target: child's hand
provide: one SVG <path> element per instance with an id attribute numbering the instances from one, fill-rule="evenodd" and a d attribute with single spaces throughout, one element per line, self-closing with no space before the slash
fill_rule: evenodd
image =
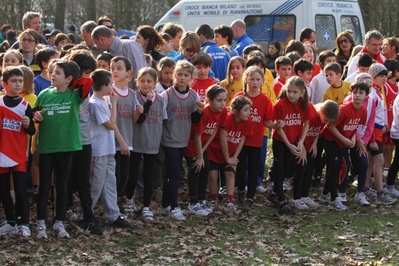
<path id="1" fill-rule="evenodd" d="M 144 110 L 143 106 L 138 104 L 136 104 L 136 113 L 138 114 L 142 114 Z"/>
<path id="2" fill-rule="evenodd" d="M 285 127 L 284 126 L 284 121 L 282 120 L 278 120 L 276 123 L 276 127 L 277 129 Z"/>
<path id="3" fill-rule="evenodd" d="M 37 153 L 37 145 L 32 141 L 30 152 L 32 155 L 36 155 Z"/>
<path id="4" fill-rule="evenodd" d="M 238 159 L 234 157 L 231 157 L 225 162 L 229 165 L 236 166 L 239 162 L 239 160 Z"/>
<path id="5" fill-rule="evenodd" d="M 306 163 L 307 165 L 307 155 L 305 149 L 303 149 L 302 152 L 298 153 L 298 156 L 296 157 L 298 160 L 298 162 L 302 164 L 303 167 Z"/>
<path id="6" fill-rule="evenodd" d="M 362 156 L 367 156 L 367 150 L 366 143 L 362 140 L 359 140 L 356 144 L 358 152 L 359 150 L 359 155 Z"/>
<path id="7" fill-rule="evenodd" d="M 194 163 L 193 163 L 191 168 L 194 169 L 195 169 L 195 173 L 199 173 L 204 166 L 205 166 L 203 158 L 197 158 Z"/>
<path id="8" fill-rule="evenodd" d="M 312 157 L 315 158 L 316 158 L 317 154 L 317 141 L 315 145 L 312 144 L 309 152 L 312 153 Z"/>
<path id="9" fill-rule="evenodd" d="M 344 142 L 342 143 L 347 147 L 351 148 L 355 145 L 354 144 L 350 139 L 345 138 Z"/>
<path id="10" fill-rule="evenodd" d="M 298 153 L 297 146 L 293 145 L 295 144 L 290 144 L 288 147 L 291 153 L 296 157 L 298 156 Z"/>
<path id="11" fill-rule="evenodd" d="M 110 93 L 110 98 L 111 104 L 116 104 L 118 99 L 118 95 L 112 90 Z"/>
<path id="12" fill-rule="evenodd" d="M 24 115 L 25 116 L 22 116 L 21 120 L 22 124 L 25 129 L 29 127 L 30 122 L 30 118 L 29 117 Z"/>
<path id="13" fill-rule="evenodd" d="M 146 94 L 147 100 L 152 101 L 153 95 L 154 97 L 154 92 L 152 91 L 150 91 Z"/>
<path id="14" fill-rule="evenodd" d="M 304 146 L 302 141 L 299 141 L 297 144 L 297 148 L 296 148 L 298 152 L 299 153 L 300 153 L 304 150 Z"/>
<path id="15" fill-rule="evenodd" d="M 221 85 L 220 84 L 221 81 L 217 78 L 214 78 L 212 81 L 213 84 Z"/>
<path id="16" fill-rule="evenodd" d="M 35 122 L 39 122 L 43 121 L 43 117 L 42 115 L 45 111 L 46 110 L 41 110 L 36 112 L 35 112 L 33 117 L 33 121 Z"/>
<path id="17" fill-rule="evenodd" d="M 200 115 L 203 111 L 205 107 L 205 104 L 201 103 L 203 102 L 198 101 L 195 103 L 196 107 L 196 108 L 199 114 L 200 112 Z"/>
<path id="18" fill-rule="evenodd" d="M 374 150 L 378 150 L 379 148 L 376 142 L 372 142 L 371 144 L 370 142 L 370 149 Z"/>
<path id="19" fill-rule="evenodd" d="M 120 151 L 122 155 L 128 155 L 126 156 L 130 157 L 130 152 L 129 148 L 125 142 L 121 143 L 120 144 Z"/>

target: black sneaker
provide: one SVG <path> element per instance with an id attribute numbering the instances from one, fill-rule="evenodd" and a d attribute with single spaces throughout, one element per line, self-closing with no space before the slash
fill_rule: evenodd
<path id="1" fill-rule="evenodd" d="M 278 208 L 278 212 L 281 214 L 295 214 L 295 210 L 293 210 L 287 202 L 283 202 L 285 203 L 279 205 Z"/>
<path id="2" fill-rule="evenodd" d="M 91 234 L 98 235 L 102 235 L 104 231 L 99 222 L 96 218 L 93 218 L 92 220 L 87 223 L 87 227 Z"/>
<path id="3" fill-rule="evenodd" d="M 133 224 L 128 222 L 129 221 L 126 221 L 125 217 L 121 215 L 121 216 L 118 217 L 117 220 L 116 219 L 113 223 L 109 224 L 114 227 L 125 228 L 132 228 L 133 226 Z"/>
<path id="4" fill-rule="evenodd" d="M 243 209 L 246 211 L 250 211 L 252 207 L 253 203 L 253 199 L 246 199 L 244 205 Z"/>
<path id="5" fill-rule="evenodd" d="M 279 202 L 277 194 L 271 193 L 270 192 L 267 196 L 268 201 L 269 201 L 276 207 L 280 206 L 279 205 Z"/>
<path id="6" fill-rule="evenodd" d="M 239 205 L 243 205 L 244 203 L 245 197 L 245 193 L 247 192 L 243 191 L 238 191 L 237 196 L 236 204 Z"/>

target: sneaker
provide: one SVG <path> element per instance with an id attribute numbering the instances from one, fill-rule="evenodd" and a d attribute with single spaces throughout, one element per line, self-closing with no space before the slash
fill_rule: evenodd
<path id="1" fill-rule="evenodd" d="M 195 203 L 197 204 L 190 204 L 188 205 L 188 209 L 189 213 L 200 216 L 207 216 L 209 213 L 201 207 L 200 203 Z"/>
<path id="2" fill-rule="evenodd" d="M 293 178 L 292 177 L 290 178 L 285 178 L 283 182 L 283 190 L 286 191 L 291 190 L 292 188 L 292 184 L 291 186 Z"/>
<path id="3" fill-rule="evenodd" d="M 315 209 L 318 208 L 319 205 L 315 202 L 309 197 L 302 197 L 301 200 L 304 204 L 306 204 L 307 207 L 311 209 Z"/>
<path id="4" fill-rule="evenodd" d="M 331 196 L 330 192 L 325 195 L 321 192 L 320 197 L 319 195 L 319 199 L 322 203 L 329 204 L 331 203 Z"/>
<path id="5" fill-rule="evenodd" d="M 37 236 L 35 236 L 39 239 L 47 239 L 48 237 L 46 231 L 46 227 L 44 223 L 43 224 L 38 222 L 37 223 Z"/>
<path id="6" fill-rule="evenodd" d="M 24 225 L 20 225 L 22 226 L 18 226 L 18 231 L 19 235 L 23 236 L 24 237 L 30 237 L 31 235 L 31 231 L 29 227 L 30 226 Z"/>
<path id="7" fill-rule="evenodd" d="M 366 197 L 363 192 L 359 192 L 355 195 L 354 202 L 362 206 L 369 207 L 370 205 L 371 204 L 367 201 Z"/>
<path id="8" fill-rule="evenodd" d="M 0 228 L 0 235 L 4 235 L 2 236 L 16 234 L 18 233 L 18 230 L 17 225 L 11 226 L 10 224 L 7 223 L 3 224 Z"/>
<path id="9" fill-rule="evenodd" d="M 70 208 L 72 209 L 68 209 L 66 212 L 66 216 L 69 221 L 77 221 L 79 217 L 78 212 L 77 213 L 76 209 Z"/>
<path id="10" fill-rule="evenodd" d="M 396 199 L 391 197 L 391 196 L 384 192 L 384 193 L 381 194 L 377 196 L 376 202 L 379 204 L 390 205 L 396 202 Z"/>
<path id="11" fill-rule="evenodd" d="M 223 195 L 227 195 L 225 194 L 227 193 L 226 186 L 222 186 L 224 187 L 220 187 L 219 192 L 219 194 Z"/>
<path id="12" fill-rule="evenodd" d="M 171 208 L 170 206 L 165 207 L 167 208 L 162 208 L 161 206 L 161 209 L 157 212 L 160 214 L 165 216 L 170 214 Z"/>
<path id="13" fill-rule="evenodd" d="M 275 207 L 278 207 L 279 203 L 278 197 L 277 194 L 271 193 L 270 192 L 267 196 L 268 201 L 272 203 Z"/>
<path id="14" fill-rule="evenodd" d="M 384 189 L 384 193 L 385 193 L 391 197 L 394 198 L 399 198 L 399 190 L 396 190 L 396 188 L 389 189 L 385 188 L 387 189 Z"/>
<path id="15" fill-rule="evenodd" d="M 284 204 L 279 204 L 278 208 L 278 212 L 281 214 L 295 214 L 295 210 L 293 210 L 287 202 L 282 203 Z"/>
<path id="16" fill-rule="evenodd" d="M 98 235 L 102 235 L 104 230 L 101 226 L 99 222 L 96 218 L 93 218 L 92 220 L 87 223 L 87 228 L 90 232 L 91 234 Z"/>
<path id="17" fill-rule="evenodd" d="M 309 208 L 301 199 L 298 199 L 294 200 L 294 205 L 295 209 L 302 210 L 308 210 Z"/>
<path id="18" fill-rule="evenodd" d="M 177 207 L 172 210 L 171 210 L 169 214 L 171 218 L 178 221 L 182 221 L 186 220 L 184 215 L 183 215 L 182 211 L 180 207 Z"/>
<path id="19" fill-rule="evenodd" d="M 261 185 L 260 185 L 256 187 L 256 191 L 259 193 L 265 193 L 267 191 L 266 188 Z"/>
<path id="20" fill-rule="evenodd" d="M 208 205 L 210 209 L 211 208 L 213 210 L 216 208 L 217 202 L 216 200 L 211 200 Z"/>
<path id="21" fill-rule="evenodd" d="M 127 216 L 132 215 L 135 211 L 135 204 L 133 199 L 130 200 L 129 199 L 125 205 L 123 205 L 124 213 Z"/>
<path id="22" fill-rule="evenodd" d="M 142 214 L 144 219 L 148 221 L 152 221 L 154 220 L 153 216 L 154 216 L 152 212 L 150 211 L 149 207 L 144 207 L 142 210 Z"/>
<path id="23" fill-rule="evenodd" d="M 334 201 L 333 201 L 329 204 L 328 208 L 331 209 L 339 211 L 343 211 L 347 210 L 347 208 L 341 201 L 339 196 L 337 197 L 336 197 Z"/>
<path id="24" fill-rule="evenodd" d="M 254 199 L 246 199 L 244 204 L 243 209 L 246 211 L 250 211 L 252 207 L 254 201 L 252 200 Z"/>
<path id="25" fill-rule="evenodd" d="M 338 197 L 339 196 L 342 203 L 347 203 L 346 193 L 338 193 Z"/>
<path id="26" fill-rule="evenodd" d="M 211 207 L 210 204 L 209 206 L 205 200 L 203 200 L 199 202 L 200 205 L 202 209 L 203 209 L 208 212 L 208 214 L 212 213 L 214 208 L 215 207 Z"/>
<path id="27" fill-rule="evenodd" d="M 368 189 L 368 190 L 364 192 L 364 195 L 368 198 L 376 198 L 377 196 L 377 195 L 372 189 Z"/>
<path id="28" fill-rule="evenodd" d="M 242 205 L 244 204 L 245 197 L 246 191 L 238 191 L 237 196 L 236 204 L 241 206 Z"/>
<path id="29" fill-rule="evenodd" d="M 66 239 L 70 237 L 69 235 L 65 229 L 64 224 L 60 222 L 55 222 L 53 226 L 53 230 L 57 238 L 61 238 Z"/>
<path id="30" fill-rule="evenodd" d="M 233 204 L 235 203 L 230 202 L 228 203 L 226 203 L 225 206 L 228 210 L 235 212 L 237 211 L 237 207 Z"/>
<path id="31" fill-rule="evenodd" d="M 133 226 L 133 224 L 127 221 L 125 217 L 122 215 L 120 215 L 114 222 L 110 224 L 111 226 L 121 228 L 132 228 Z"/>

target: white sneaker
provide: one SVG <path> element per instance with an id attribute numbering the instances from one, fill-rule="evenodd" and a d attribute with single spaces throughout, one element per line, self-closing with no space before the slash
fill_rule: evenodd
<path id="1" fill-rule="evenodd" d="M 208 205 L 208 207 L 212 209 L 213 210 L 216 208 L 217 202 L 216 200 L 211 200 Z"/>
<path id="2" fill-rule="evenodd" d="M 30 226 L 22 225 L 20 226 L 18 226 L 18 231 L 19 235 L 20 235 L 24 237 L 30 237 L 31 235 L 31 231 L 29 227 Z"/>
<path id="3" fill-rule="evenodd" d="M 372 189 L 368 189 L 368 190 L 364 192 L 364 194 L 367 198 L 371 199 L 369 198 L 376 198 L 377 196 L 377 195 Z"/>
<path id="4" fill-rule="evenodd" d="M 310 198 L 308 197 L 302 197 L 301 200 L 304 204 L 306 204 L 308 208 L 313 209 L 319 208 L 318 207 L 319 205 Z"/>
<path id="5" fill-rule="evenodd" d="M 149 221 L 153 221 L 154 220 L 153 216 L 154 216 L 152 212 L 150 211 L 149 207 L 144 207 L 142 210 L 142 214 L 145 220 Z"/>
<path id="6" fill-rule="evenodd" d="M 321 192 L 319 198 L 319 199 L 322 203 L 329 204 L 331 203 L 331 196 L 330 192 L 325 195 Z"/>
<path id="7" fill-rule="evenodd" d="M 202 209 L 203 209 L 208 212 L 208 214 L 212 213 L 214 208 L 214 207 L 211 206 L 207 204 L 206 200 L 203 200 L 199 202 L 200 205 Z"/>
<path id="8" fill-rule="evenodd" d="M 197 204 L 190 204 L 188 205 L 188 209 L 189 213 L 200 216 L 207 216 L 209 213 L 201 207 L 200 203 L 195 203 Z"/>
<path id="9" fill-rule="evenodd" d="M 292 177 L 288 178 L 285 178 L 283 182 L 283 189 L 284 191 L 288 191 L 292 189 L 292 185 L 293 179 Z"/>
<path id="10" fill-rule="evenodd" d="M 170 214 L 171 208 L 170 206 L 165 207 L 167 208 L 162 208 L 161 206 L 161 208 L 158 212 L 159 214 L 164 215 L 165 215 L 165 216 Z"/>
<path id="11" fill-rule="evenodd" d="M 339 196 L 342 203 L 347 203 L 347 200 L 346 193 L 338 193 L 338 197 Z"/>
<path id="12" fill-rule="evenodd" d="M 179 221 L 184 221 L 185 219 L 185 218 L 180 207 L 177 207 L 170 211 L 170 214 L 169 214 L 172 219 Z"/>
<path id="13" fill-rule="evenodd" d="M 397 201 L 396 199 L 391 197 L 391 196 L 384 192 L 385 193 L 381 193 L 383 194 L 377 196 L 376 201 L 379 204 L 389 205 L 393 204 Z"/>
<path id="14" fill-rule="evenodd" d="M 44 223 L 37 222 L 37 236 L 35 236 L 39 239 L 47 239 L 48 237 L 46 231 L 46 227 Z"/>
<path id="15" fill-rule="evenodd" d="M 267 191 L 266 188 L 265 188 L 261 185 L 260 185 L 256 187 L 256 191 L 259 193 L 265 193 Z"/>
<path id="16" fill-rule="evenodd" d="M 384 193 L 385 193 L 391 197 L 394 198 L 399 198 L 399 190 L 395 190 L 397 189 L 394 187 L 391 189 L 384 189 Z"/>
<path id="17" fill-rule="evenodd" d="M 340 197 L 336 197 L 335 200 L 330 203 L 328 207 L 330 208 L 328 209 L 331 209 L 339 211 L 343 211 L 347 210 L 347 207 L 341 203 Z"/>
<path id="18" fill-rule="evenodd" d="M 135 211 L 135 204 L 133 199 L 129 199 L 125 205 L 123 205 L 124 213 L 127 216 L 132 215 Z"/>
<path id="19" fill-rule="evenodd" d="M 237 211 L 237 209 L 235 205 L 231 202 L 227 203 L 226 202 L 225 207 L 229 210 L 235 212 Z"/>
<path id="20" fill-rule="evenodd" d="M 54 222 L 53 228 L 54 234 L 55 234 L 57 238 L 62 238 L 66 239 L 70 237 L 66 230 L 65 229 L 64 224 L 60 222 L 56 222 L 55 224 Z"/>
<path id="21" fill-rule="evenodd" d="M 299 210 L 308 210 L 309 208 L 301 199 L 297 199 L 295 200 L 294 201 L 294 207 Z"/>
<path id="22" fill-rule="evenodd" d="M 366 197 L 363 192 L 359 192 L 355 195 L 354 202 L 362 206 L 369 207 L 370 205 L 371 204 L 367 201 Z"/>
<path id="23" fill-rule="evenodd" d="M 0 235 L 4 235 L 3 236 L 7 235 L 18 234 L 17 225 L 11 226 L 10 224 L 7 223 L 3 224 L 0 228 Z"/>

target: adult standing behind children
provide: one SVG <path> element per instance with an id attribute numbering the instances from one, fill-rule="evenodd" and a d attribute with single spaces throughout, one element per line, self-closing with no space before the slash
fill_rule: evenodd
<path id="1" fill-rule="evenodd" d="M 82 24 L 80 28 L 81 34 L 86 45 L 90 49 L 93 54 L 94 57 L 96 57 L 102 53 L 104 52 L 96 46 L 95 46 L 91 36 L 92 31 L 98 26 L 96 22 L 91 20 L 89 21 L 87 21 L 83 24 Z"/>
<path id="2" fill-rule="evenodd" d="M 173 44 L 174 51 L 171 52 L 166 55 L 166 56 L 174 58 L 175 57 L 179 55 L 178 50 L 179 52 L 180 43 L 180 39 L 181 39 L 184 32 L 184 29 L 180 24 L 166 23 L 162 29 L 162 34 L 166 33 L 170 35 L 171 39 L 170 39 Z"/>
<path id="3" fill-rule="evenodd" d="M 113 56 L 123 55 L 129 60 L 132 66 L 133 76 L 129 82 L 128 87 L 136 90 L 137 88 L 135 82 L 136 77 L 137 79 L 137 74 L 140 69 L 147 66 L 147 64 L 142 47 L 139 43 L 129 40 L 122 40 L 114 36 L 110 29 L 105 26 L 98 26 L 93 30 L 91 34 L 93 42 L 97 45 L 97 47 L 105 51 L 109 51 L 109 53 Z"/>
<path id="4" fill-rule="evenodd" d="M 246 24 L 243 20 L 239 19 L 234 21 L 233 21 L 230 26 L 232 27 L 234 34 L 234 39 L 233 43 L 231 47 L 234 49 L 236 49 L 239 55 L 242 56 L 242 52 L 245 47 L 249 45 L 254 44 L 254 42 L 246 33 Z"/>
<path id="5" fill-rule="evenodd" d="M 27 11 L 24 15 L 22 19 L 22 25 L 24 30 L 28 30 L 29 29 L 33 30 L 37 32 L 39 36 L 39 41 L 41 44 L 48 45 L 48 42 L 41 36 L 40 35 L 42 21 L 41 23 L 41 14 L 37 12 Z M 11 47 L 12 49 L 16 49 L 20 48 L 20 44 L 16 41 Z"/>
<path id="6" fill-rule="evenodd" d="M 217 45 L 217 44 L 213 42 L 214 37 L 214 33 L 212 28 L 207 24 L 201 24 L 196 30 L 196 32 L 199 36 L 201 40 L 201 52 L 209 54 L 212 58 L 212 65 L 211 69 L 214 73 L 216 78 L 222 80 L 226 77 L 226 73 L 227 67 L 230 57 L 228 53 Z"/>

